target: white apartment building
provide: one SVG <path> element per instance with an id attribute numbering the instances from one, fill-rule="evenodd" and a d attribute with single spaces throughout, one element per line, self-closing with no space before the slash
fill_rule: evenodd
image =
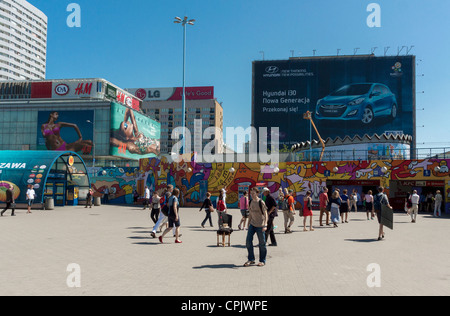
<path id="1" fill-rule="evenodd" d="M 24 0 L 0 0 L 0 80 L 40 80 L 45 79 L 46 71 L 47 28 L 48 20 L 46 15 L 28 2 Z"/>

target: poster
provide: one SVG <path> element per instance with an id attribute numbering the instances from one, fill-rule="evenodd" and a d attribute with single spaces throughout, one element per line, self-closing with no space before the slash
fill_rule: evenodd
<path id="1" fill-rule="evenodd" d="M 113 102 L 111 105 L 111 118 L 110 141 L 110 155 L 135 159 L 157 157 L 160 153 L 160 139 L 161 129 L 159 123 L 140 113 L 117 103 Z"/>
<path id="2" fill-rule="evenodd" d="M 94 122 L 94 110 L 87 110 L 83 111 L 38 111 L 37 138 L 37 150 L 68 151 L 72 151 L 81 154 L 88 155 L 92 152 L 94 144 L 93 140 L 94 132 L 94 126 L 92 122 Z"/>

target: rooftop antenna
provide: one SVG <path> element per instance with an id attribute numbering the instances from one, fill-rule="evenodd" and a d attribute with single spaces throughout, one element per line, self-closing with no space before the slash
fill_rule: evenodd
<path id="1" fill-rule="evenodd" d="M 397 56 L 399 56 L 401 52 L 406 46 L 402 46 L 400 49 L 398 46 L 398 52 Z"/>
<path id="2" fill-rule="evenodd" d="M 384 50 L 384 56 L 388 55 L 387 54 L 387 50 L 388 51 L 390 47 L 388 46 L 389 47 L 385 47 Z"/>
<path id="3" fill-rule="evenodd" d="M 412 49 L 413 47 L 414 49 L 414 45 L 413 45 L 411 46 L 409 47 L 411 48 L 407 48 L 407 55 L 409 55 L 409 53 Z"/>
<path id="4" fill-rule="evenodd" d="M 314 49 L 313 50 L 313 56 L 315 56 L 316 55 L 316 51 L 318 50 Z"/>
<path id="5" fill-rule="evenodd" d="M 290 57 L 294 57 L 294 50 L 290 50 L 292 56 Z"/>
<path id="6" fill-rule="evenodd" d="M 354 55 L 356 55 L 358 50 L 361 48 L 354 48 Z"/>
<path id="7" fill-rule="evenodd" d="M 371 49 L 371 54 L 374 54 L 376 49 L 379 47 L 374 47 L 372 48 Z"/>
<path id="8" fill-rule="evenodd" d="M 341 49 L 337 49 L 337 56 L 339 56 L 339 52 L 340 54 Z"/>
<path id="9" fill-rule="evenodd" d="M 265 60 L 264 51 L 262 51 L 258 52 L 262 54 L 262 60 Z"/>

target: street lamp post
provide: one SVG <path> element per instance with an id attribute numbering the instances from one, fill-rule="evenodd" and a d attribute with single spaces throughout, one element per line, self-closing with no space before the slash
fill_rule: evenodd
<path id="1" fill-rule="evenodd" d="M 194 25 L 195 20 L 194 19 L 188 20 L 188 17 L 185 16 L 183 20 L 179 17 L 175 17 L 175 19 L 174 23 L 181 24 L 183 27 L 183 78 L 182 83 L 183 81 L 182 103 L 182 147 L 181 154 L 185 154 L 185 131 L 186 125 L 185 116 L 186 106 L 185 101 L 186 103 L 185 96 L 185 76 L 186 54 L 186 24 L 190 25 Z"/>
<path id="2" fill-rule="evenodd" d="M 86 122 L 92 124 L 93 128 L 93 150 L 93 160 L 92 164 L 93 170 L 93 176 L 95 173 L 95 149 L 96 145 L 95 140 L 95 123 L 94 125 L 95 119 L 95 110 L 94 113 L 94 117 L 93 122 L 89 120 L 86 120 Z"/>

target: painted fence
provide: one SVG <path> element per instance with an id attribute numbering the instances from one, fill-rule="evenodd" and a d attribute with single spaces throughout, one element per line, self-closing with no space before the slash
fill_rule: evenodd
<path id="1" fill-rule="evenodd" d="M 449 168 L 450 160 L 433 159 L 419 160 L 348 161 L 336 162 L 289 162 L 273 165 L 258 163 L 196 163 L 192 161 L 183 161 L 179 163 L 171 163 L 165 158 L 159 158 L 141 159 L 139 168 L 97 168 L 93 170 L 95 175 L 92 182 L 97 196 L 101 195 L 105 187 L 109 187 L 110 195 L 110 202 L 114 204 L 132 204 L 134 189 L 142 195 L 146 185 L 152 190 L 162 191 L 169 183 L 181 189 L 181 206 L 198 207 L 203 203 L 203 193 L 209 191 L 213 197 L 213 201 L 218 197 L 219 191 L 224 187 L 227 191 L 227 206 L 233 208 L 238 208 L 238 194 L 240 186 L 252 187 L 263 182 L 275 195 L 279 188 L 294 190 L 296 197 L 298 204 L 309 189 L 313 192 L 313 197 L 316 201 L 321 190 L 326 185 L 328 181 L 354 181 L 370 180 L 371 184 L 375 181 L 389 190 L 391 181 L 414 181 L 424 187 L 438 181 L 444 181 L 442 194 L 447 202 L 447 211 L 450 205 L 450 175 Z"/>

